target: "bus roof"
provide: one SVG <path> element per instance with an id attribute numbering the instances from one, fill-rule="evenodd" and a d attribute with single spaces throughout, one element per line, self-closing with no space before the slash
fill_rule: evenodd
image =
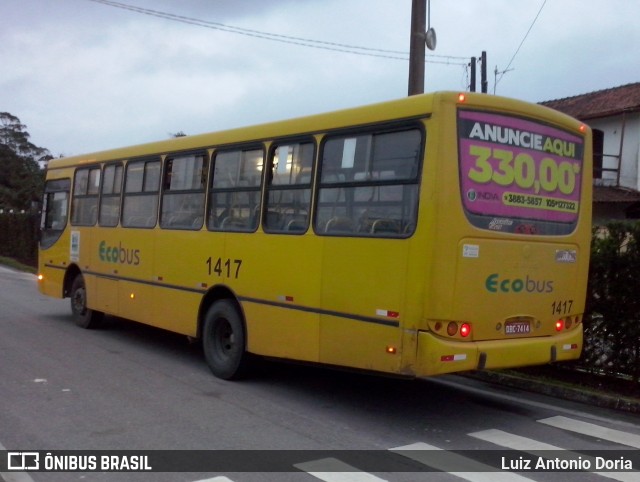
<path id="1" fill-rule="evenodd" d="M 221 146 L 298 135 L 303 135 L 340 128 L 360 126 L 387 121 L 424 117 L 430 115 L 437 101 L 457 102 L 460 92 L 443 91 L 417 95 L 384 102 L 318 114 L 220 131 L 174 138 L 136 145 L 49 160 L 48 170 L 111 160 L 126 160 L 161 153 L 167 153 Z M 577 121 L 559 112 L 546 107 L 503 97 L 474 93 L 464 93 L 467 103 L 475 107 L 495 107 L 498 103 L 504 110 L 518 112 L 526 105 L 529 113 L 535 117 L 536 111 L 547 120 L 551 120 L 560 124 Z"/>

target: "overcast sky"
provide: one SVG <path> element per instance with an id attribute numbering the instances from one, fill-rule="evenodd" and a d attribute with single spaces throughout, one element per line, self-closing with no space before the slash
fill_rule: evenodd
<path id="1" fill-rule="evenodd" d="M 36 145 L 65 156 L 164 139 L 177 131 L 193 134 L 282 119 L 393 99 L 407 95 L 408 59 L 411 0 L 121 0 L 117 3 L 152 10 L 157 14 L 141 13 L 91 0 L 0 0 L 0 109 L 21 118 Z M 536 102 L 565 97 L 640 81 L 640 1 L 628 0 L 431 0 L 430 20 L 437 33 L 437 49 L 427 55 L 425 90 L 466 90 L 469 82 L 468 58 L 488 52 L 489 92 Z M 191 19 L 184 23 L 164 18 L 165 14 Z M 495 86 L 494 70 L 502 71 L 509 69 Z"/>

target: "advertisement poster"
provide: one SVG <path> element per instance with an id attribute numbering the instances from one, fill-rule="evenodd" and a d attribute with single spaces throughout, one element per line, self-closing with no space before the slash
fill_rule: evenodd
<path id="1" fill-rule="evenodd" d="M 540 233 L 550 226 L 557 231 L 559 225 L 574 225 L 578 218 L 583 168 L 584 138 L 545 124 L 518 117 L 477 111 L 459 110 L 458 118 L 459 163 L 463 204 L 468 217 L 473 224 L 479 227 L 496 230 L 524 232 L 528 229 Z"/>

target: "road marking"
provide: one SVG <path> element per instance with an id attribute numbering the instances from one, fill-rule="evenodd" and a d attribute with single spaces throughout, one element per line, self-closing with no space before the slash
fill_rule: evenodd
<path id="1" fill-rule="evenodd" d="M 504 473 L 496 472 L 496 468 L 481 463 L 469 458 L 420 442 L 390 449 L 392 451 L 433 468 L 472 482 L 499 482 L 528 481 L 533 480 L 514 473 Z M 463 472 L 455 472 L 447 470 L 452 467 L 456 467 L 465 471 Z"/>
<path id="2" fill-rule="evenodd" d="M 212 478 L 199 480 L 193 482 L 234 482 L 230 479 L 224 476 L 217 476 Z"/>
<path id="3" fill-rule="evenodd" d="M 327 458 L 295 464 L 294 467 L 306 472 L 310 475 L 326 482 L 387 482 L 386 479 L 382 479 L 372 474 L 364 472 L 357 472 L 357 469 L 335 458 Z"/>
<path id="4" fill-rule="evenodd" d="M 495 429 L 486 430 L 467 434 L 470 436 L 476 438 L 498 445 L 516 450 L 531 452 L 549 450 L 564 450 L 560 448 L 549 444 L 524 437 L 512 434 Z"/>
<path id="5" fill-rule="evenodd" d="M 589 461 L 591 467 L 596 467 L 596 462 L 595 458 L 586 456 L 560 448 L 556 446 L 517 435 L 494 429 L 482 431 L 467 434 L 473 437 L 507 448 L 527 452 L 543 458 L 548 458 L 548 454 L 536 452 L 543 451 L 560 451 L 564 454 L 563 459 Z M 604 477 L 623 482 L 638 482 L 638 473 L 615 472 L 593 472 Z"/>
<path id="6" fill-rule="evenodd" d="M 28 474 L 24 472 L 2 472 L 0 475 L 4 482 L 34 482 L 32 478 Z M 7 449 L 0 442 L 0 451 L 6 451 Z"/>
<path id="7" fill-rule="evenodd" d="M 619 430 L 611 429 L 590 423 L 576 420 L 562 416 L 556 416 L 537 421 L 541 423 L 570 431 L 588 435 L 592 437 L 598 438 L 640 449 L 640 435 L 637 435 Z"/>

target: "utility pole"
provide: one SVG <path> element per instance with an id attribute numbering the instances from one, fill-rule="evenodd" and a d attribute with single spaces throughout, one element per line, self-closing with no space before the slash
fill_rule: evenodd
<path id="1" fill-rule="evenodd" d="M 425 73 L 425 56 L 426 52 L 425 48 L 426 16 L 426 4 L 427 0 L 412 0 L 411 25 L 409 71 L 408 96 L 424 93 Z"/>
<path id="2" fill-rule="evenodd" d="M 470 68 L 470 92 L 476 92 L 476 57 L 471 57 Z"/>
<path id="3" fill-rule="evenodd" d="M 486 51 L 482 51 L 481 56 L 481 92 L 486 94 L 488 92 L 487 69 L 487 60 Z"/>

